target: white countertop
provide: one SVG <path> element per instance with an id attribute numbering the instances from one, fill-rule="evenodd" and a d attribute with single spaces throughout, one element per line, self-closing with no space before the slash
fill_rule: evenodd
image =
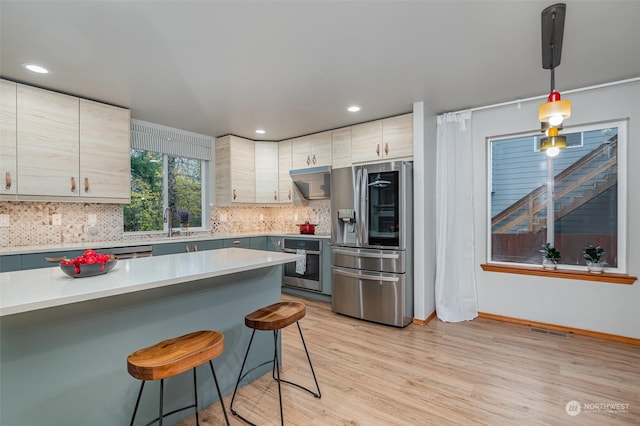
<path id="1" fill-rule="evenodd" d="M 128 293 L 188 282 L 200 279 L 225 275 L 277 265 L 303 259 L 302 255 L 237 248 L 222 249 L 125 260 L 119 260 L 113 270 L 106 274 L 87 278 L 73 278 L 66 275 L 58 266 L 47 268 L 0 273 L 0 316 L 8 315 Z"/>
<path id="2" fill-rule="evenodd" d="M 315 239 L 328 240 L 331 235 L 268 232 L 268 233 L 251 232 L 247 233 L 221 234 L 209 235 L 211 234 L 200 234 L 189 236 L 178 235 L 170 238 L 166 237 L 146 239 L 142 238 L 113 241 L 89 242 L 75 243 L 67 243 L 45 246 L 28 246 L 0 247 L 0 256 L 7 255 L 56 252 L 73 250 L 100 249 L 120 247 L 149 246 L 160 244 L 212 240 L 242 238 L 257 237 L 273 237 Z"/>

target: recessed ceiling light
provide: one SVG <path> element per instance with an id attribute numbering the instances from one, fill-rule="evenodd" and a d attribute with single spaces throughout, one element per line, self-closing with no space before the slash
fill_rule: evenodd
<path id="1" fill-rule="evenodd" d="M 47 68 L 34 64 L 23 64 L 24 67 L 30 71 L 37 73 L 44 74 L 46 74 L 50 72 Z"/>
<path id="2" fill-rule="evenodd" d="M 360 110 L 362 108 L 358 107 L 360 106 L 354 105 L 349 107 L 346 109 L 350 112 L 356 112 Z"/>
<path id="3" fill-rule="evenodd" d="M 265 134 L 266 132 L 266 131 L 262 129 L 259 129 L 255 130 L 255 133 L 260 134 Z"/>

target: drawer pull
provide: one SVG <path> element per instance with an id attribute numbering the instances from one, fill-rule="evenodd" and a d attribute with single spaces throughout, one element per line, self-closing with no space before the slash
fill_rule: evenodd
<path id="1" fill-rule="evenodd" d="M 236 200 L 237 196 L 237 193 L 235 189 L 233 189 L 233 200 Z"/>
<path id="2" fill-rule="evenodd" d="M 71 177 L 71 192 L 75 192 L 76 188 L 76 181 L 75 177 Z"/>
<path id="3" fill-rule="evenodd" d="M 388 155 L 389 151 L 388 147 L 388 143 L 385 143 L 384 148 L 385 155 Z"/>
<path id="4" fill-rule="evenodd" d="M 232 244 L 237 245 L 241 244 L 241 241 L 239 240 L 234 240 L 232 243 Z"/>
<path id="5" fill-rule="evenodd" d="M 84 183 L 84 189 L 85 193 L 88 193 L 89 191 L 90 186 L 89 185 L 89 179 L 86 177 L 85 176 Z"/>
<path id="6" fill-rule="evenodd" d="M 277 191 L 274 191 L 274 201 L 277 201 Z"/>
<path id="7" fill-rule="evenodd" d="M 380 144 L 377 144 L 376 147 L 376 155 L 379 156 L 380 154 Z"/>
<path id="8" fill-rule="evenodd" d="M 11 174 L 10 172 L 6 172 L 5 176 L 6 188 L 8 191 L 11 187 L 12 183 Z"/>

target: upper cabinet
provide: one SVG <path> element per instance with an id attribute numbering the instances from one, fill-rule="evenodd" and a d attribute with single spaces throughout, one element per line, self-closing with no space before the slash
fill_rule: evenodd
<path id="1" fill-rule="evenodd" d="M 0 80 L 0 180 L 0 194 L 16 194 L 16 172 L 17 168 L 16 145 L 16 95 L 17 87 L 16 83 Z"/>
<path id="2" fill-rule="evenodd" d="M 331 134 L 332 138 L 332 168 L 350 167 L 352 163 L 351 144 L 351 127 L 347 127 L 339 129 L 332 130 Z"/>
<path id="3" fill-rule="evenodd" d="M 128 110 L 86 100 L 80 100 L 80 196 L 85 197 L 98 197 L 128 200 L 130 196 L 130 114 Z"/>
<path id="4" fill-rule="evenodd" d="M 244 203 L 255 203 L 256 195 L 255 188 L 256 184 L 255 165 L 255 141 L 229 135 L 216 139 L 215 148 L 216 201 L 218 206 L 226 206 Z"/>
<path id="5" fill-rule="evenodd" d="M 293 160 L 292 169 L 300 169 L 323 166 L 330 166 L 332 161 L 331 156 L 332 147 L 331 140 L 331 131 L 327 131 L 293 139 L 292 146 L 292 156 Z"/>
<path id="6" fill-rule="evenodd" d="M 22 85 L 17 85 L 17 152 L 18 164 L 17 189 L 19 195 L 78 197 L 79 190 L 79 98 Z"/>
<path id="7" fill-rule="evenodd" d="M 411 113 L 403 115 L 356 125 L 351 127 L 351 158 L 353 163 L 357 163 L 377 161 L 383 161 L 389 159 L 408 158 L 413 156 L 413 115 Z"/>
<path id="8" fill-rule="evenodd" d="M 95 202 L 126 203 L 130 202 L 130 114 L 129 110 L 84 100 L 71 96 L 11 82 L 0 80 L 2 91 L 2 135 L 0 152 L 4 185 L 0 195 L 14 195 L 1 199 L 68 201 L 81 200 Z"/>
<path id="9" fill-rule="evenodd" d="M 277 142 L 265 142 L 257 141 L 255 144 L 255 202 L 273 204 L 278 202 L 279 176 L 278 172 L 279 168 L 279 148 Z"/>
<path id="10" fill-rule="evenodd" d="M 279 179 L 278 187 L 279 189 L 278 202 L 281 204 L 289 204 L 293 202 L 293 184 L 289 172 L 292 168 L 292 140 L 286 140 L 278 143 L 279 157 L 278 171 Z"/>
<path id="11" fill-rule="evenodd" d="M 413 156 L 413 113 L 387 118 L 382 120 L 382 147 L 383 157 L 386 159 L 404 158 Z"/>

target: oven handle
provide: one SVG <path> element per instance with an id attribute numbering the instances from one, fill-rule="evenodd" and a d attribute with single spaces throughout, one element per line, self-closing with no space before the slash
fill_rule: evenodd
<path id="1" fill-rule="evenodd" d="M 316 255 L 320 255 L 321 253 L 321 251 L 313 251 L 305 250 L 306 255 L 307 254 Z M 297 254 L 297 252 L 296 250 L 288 249 L 282 249 L 283 252 Z"/>
<path id="2" fill-rule="evenodd" d="M 336 249 L 334 247 L 333 252 L 335 254 L 348 255 L 348 256 L 368 258 L 385 259 L 398 259 L 400 254 L 392 254 L 376 253 L 356 252 L 344 250 Z"/>
<path id="3" fill-rule="evenodd" d="M 365 274 L 361 274 L 349 272 L 339 269 L 334 268 L 333 271 L 336 274 L 358 279 L 363 280 L 376 281 L 393 282 L 397 282 L 401 279 L 398 277 L 390 277 L 374 275 Z"/>

